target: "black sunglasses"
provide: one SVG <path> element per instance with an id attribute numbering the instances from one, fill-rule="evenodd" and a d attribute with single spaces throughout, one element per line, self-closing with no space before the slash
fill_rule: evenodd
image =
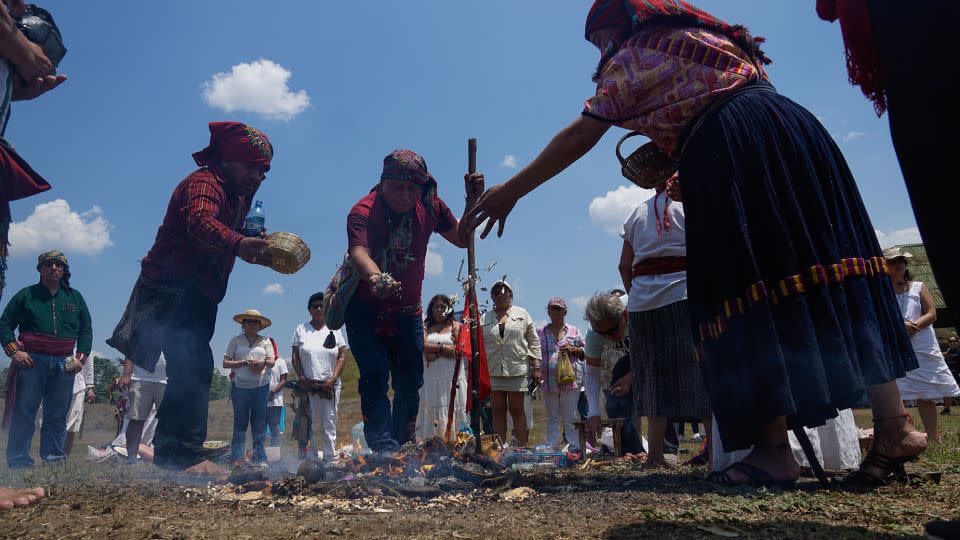
<path id="1" fill-rule="evenodd" d="M 602 336 L 607 337 L 614 335 L 618 332 L 621 326 L 622 319 L 618 319 L 618 321 L 610 328 L 604 331 L 599 330 L 594 326 L 593 328 L 596 333 Z"/>

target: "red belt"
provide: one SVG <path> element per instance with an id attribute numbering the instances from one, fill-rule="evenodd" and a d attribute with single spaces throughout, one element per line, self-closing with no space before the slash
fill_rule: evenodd
<path id="1" fill-rule="evenodd" d="M 76 340 L 72 338 L 67 338 L 30 332 L 21 332 L 19 337 L 25 351 L 54 356 L 73 356 Z"/>
<path id="2" fill-rule="evenodd" d="M 665 274 L 677 272 L 686 271 L 687 267 L 687 258 L 684 256 L 667 256 L 663 257 L 655 257 L 642 260 L 633 266 L 632 275 L 634 277 Z"/>

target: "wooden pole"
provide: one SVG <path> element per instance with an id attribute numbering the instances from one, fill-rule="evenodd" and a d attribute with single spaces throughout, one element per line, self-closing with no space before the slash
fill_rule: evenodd
<path id="1" fill-rule="evenodd" d="M 468 271 L 466 296 L 469 308 L 469 326 L 472 358 L 470 363 L 471 391 L 471 428 L 475 437 L 475 453 L 482 454 L 481 437 L 480 402 L 479 397 L 480 376 L 479 367 L 480 332 L 476 286 L 477 279 L 476 268 L 475 235 L 472 231 L 467 241 L 467 259 Z M 477 146 L 476 139 L 470 138 L 468 142 L 468 174 L 476 173 L 476 156 Z M 476 198 L 471 186 L 469 184 L 466 195 L 466 208 L 471 209 L 476 205 Z"/>

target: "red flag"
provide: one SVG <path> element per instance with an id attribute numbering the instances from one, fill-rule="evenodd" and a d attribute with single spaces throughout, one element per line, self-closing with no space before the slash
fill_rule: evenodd
<path id="1" fill-rule="evenodd" d="M 478 359 L 479 377 L 479 400 L 487 399 L 491 390 L 489 374 L 487 366 L 484 343 L 479 327 L 479 321 L 477 321 L 477 341 L 479 349 Z M 470 363 L 473 359 L 470 338 L 469 326 L 465 325 L 468 331 L 459 333 L 457 346 L 461 353 L 463 358 L 467 359 L 467 368 L 470 369 Z M 470 412 L 472 408 L 472 371 L 468 371 L 467 383 L 468 387 L 467 400 L 467 412 Z M 469 320 L 469 306 L 466 306 L 463 314 L 464 320 Z M 474 301 L 474 306 L 477 306 L 476 301 Z M 477 312 L 479 315 L 479 308 Z"/>

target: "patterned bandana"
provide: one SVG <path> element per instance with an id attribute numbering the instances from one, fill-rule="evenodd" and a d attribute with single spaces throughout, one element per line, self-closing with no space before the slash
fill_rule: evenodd
<path id="1" fill-rule="evenodd" d="M 69 287 L 69 280 L 71 276 L 68 260 L 65 254 L 58 250 L 52 250 L 38 255 L 37 270 L 39 270 L 43 263 L 49 260 L 56 260 L 63 264 L 64 270 L 60 281 L 62 287 Z"/>
<path id="2" fill-rule="evenodd" d="M 585 28 L 585 38 L 593 43 L 592 35 L 599 30 L 610 29 L 618 30 L 611 47 L 606 50 L 601 50 L 602 56 L 601 62 L 595 75 L 596 80 L 603 66 L 617 51 L 623 43 L 648 23 L 669 21 L 677 25 L 685 25 L 703 27 L 723 33 L 734 41 L 758 62 L 765 65 L 771 62 L 758 47 L 765 39 L 752 37 L 743 25 L 731 25 L 698 8 L 680 0 L 596 0 L 588 13 Z M 603 45 L 594 43 L 599 47 Z"/>
<path id="3" fill-rule="evenodd" d="M 272 146 L 265 134 L 255 128 L 239 122 L 210 122 L 209 129 L 211 134 L 209 146 L 192 155 L 198 166 L 211 166 L 220 161 L 235 161 L 261 165 L 265 170 L 269 170 L 274 151 Z"/>
<path id="4" fill-rule="evenodd" d="M 52 250 L 39 255 L 37 265 L 38 268 L 45 262 L 48 260 L 55 260 L 61 262 L 65 267 L 69 266 L 67 258 L 65 254 L 58 250 Z"/>
<path id="5" fill-rule="evenodd" d="M 437 193 L 437 180 L 429 173 L 424 159 L 418 153 L 405 149 L 399 149 L 390 153 L 384 158 L 383 171 L 380 178 L 381 182 L 386 179 L 411 181 L 424 188 L 422 200 L 426 208 L 430 211 L 435 210 Z"/>

